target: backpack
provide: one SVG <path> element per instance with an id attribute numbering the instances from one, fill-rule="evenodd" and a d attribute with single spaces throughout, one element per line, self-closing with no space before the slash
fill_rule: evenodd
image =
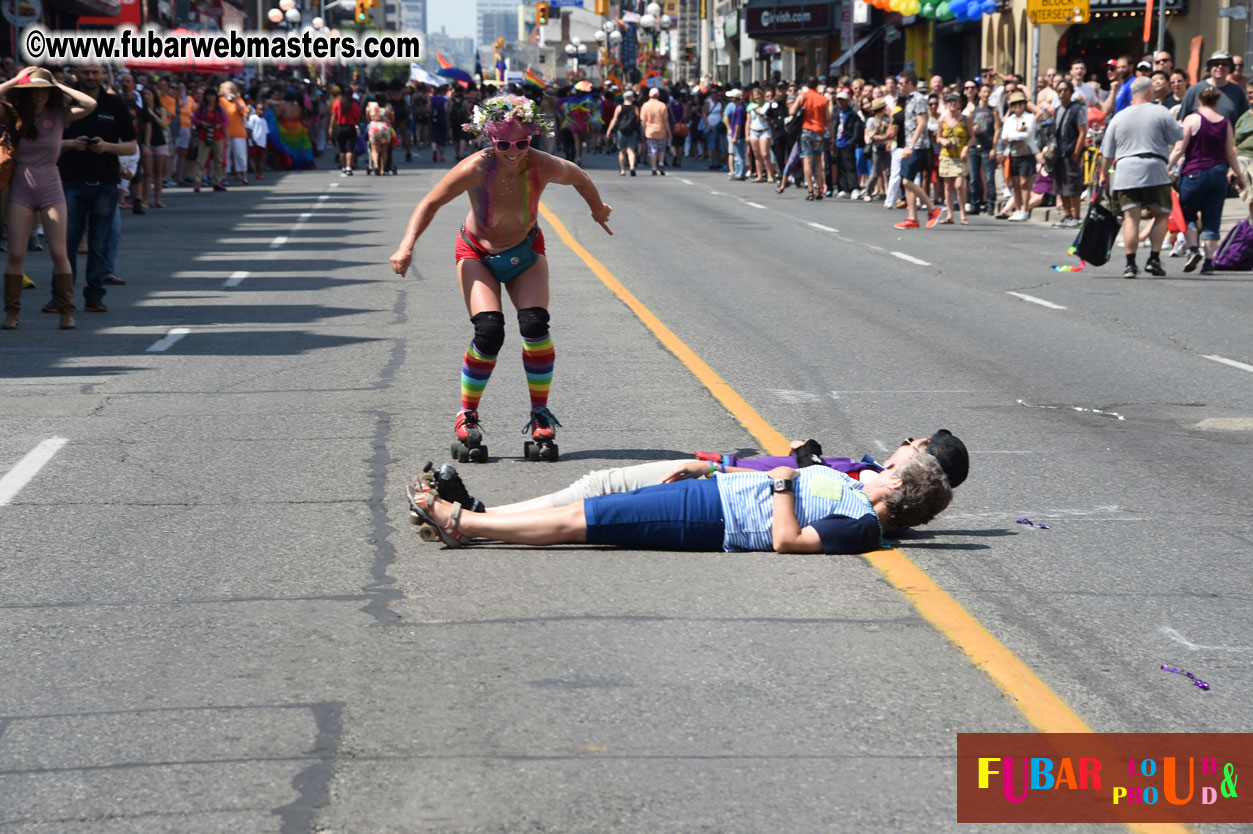
<path id="1" fill-rule="evenodd" d="M 624 104 L 619 114 L 617 126 L 617 130 L 624 133 L 628 133 L 635 132 L 638 128 L 639 121 L 637 109 L 634 105 L 628 105 Z"/>
<path id="2" fill-rule="evenodd" d="M 464 97 L 453 97 L 450 112 L 450 122 L 456 129 L 468 120 Z"/>
<path id="3" fill-rule="evenodd" d="M 1214 260 L 1215 268 L 1223 270 L 1234 270 L 1243 271 L 1253 269 L 1253 226 L 1247 218 L 1237 223 L 1228 233 L 1217 251 Z"/>

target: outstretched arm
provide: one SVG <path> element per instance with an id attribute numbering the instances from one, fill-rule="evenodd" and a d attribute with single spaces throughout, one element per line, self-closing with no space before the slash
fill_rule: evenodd
<path id="1" fill-rule="evenodd" d="M 573 163 L 549 155 L 549 174 L 547 178 L 550 183 L 570 185 L 585 199 L 591 211 L 593 219 L 603 227 L 608 234 L 613 235 L 607 224 L 612 208 L 602 202 L 598 191 L 588 174 Z"/>
<path id="2" fill-rule="evenodd" d="M 411 216 L 404 236 L 397 250 L 389 259 L 394 272 L 404 276 L 411 264 L 413 250 L 417 240 L 435 216 L 440 208 L 470 188 L 475 178 L 475 160 L 473 156 L 457 165 L 419 202 Z"/>

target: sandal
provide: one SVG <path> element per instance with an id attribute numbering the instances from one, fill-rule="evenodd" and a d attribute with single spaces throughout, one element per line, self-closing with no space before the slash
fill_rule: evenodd
<path id="1" fill-rule="evenodd" d="M 439 499 L 432 490 L 416 494 L 411 487 L 408 491 L 411 515 L 416 517 L 414 523 L 429 525 L 447 547 L 461 547 L 469 541 L 460 535 L 460 518 L 463 507 L 458 503 L 454 503 L 448 525 L 442 525 L 437 521 L 433 509 L 434 502 Z M 415 483 L 419 480 L 415 477 Z"/>

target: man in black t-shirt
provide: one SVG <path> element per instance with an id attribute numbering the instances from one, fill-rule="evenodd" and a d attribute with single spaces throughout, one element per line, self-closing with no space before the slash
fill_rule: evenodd
<path id="1" fill-rule="evenodd" d="M 120 169 L 118 157 L 135 153 L 137 149 L 134 125 L 122 100 L 102 90 L 103 69 L 97 64 L 84 64 L 77 67 L 78 89 L 97 100 L 96 109 L 88 116 L 68 124 L 64 130 L 61 155 L 58 164 L 66 201 L 67 223 L 67 244 L 72 275 L 76 275 L 78 245 L 86 229 L 89 247 L 83 294 L 86 312 L 107 312 L 103 299 L 106 292 L 104 281 L 109 272 L 106 252 L 115 213 L 118 209 L 117 188 L 120 181 Z M 42 309 L 46 312 L 60 312 L 60 302 L 55 295 Z"/>

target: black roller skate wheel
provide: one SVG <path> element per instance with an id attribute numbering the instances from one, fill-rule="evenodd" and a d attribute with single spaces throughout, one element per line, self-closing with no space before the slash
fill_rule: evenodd
<path id="1" fill-rule="evenodd" d="M 557 462 L 559 454 L 558 446 L 554 443 L 542 447 L 540 451 L 540 459 L 549 462 Z"/>
<path id="2" fill-rule="evenodd" d="M 458 441 L 454 441 L 451 446 L 450 451 L 450 455 L 453 460 L 463 461 L 462 456 L 465 450 L 464 445 Z"/>
<path id="3" fill-rule="evenodd" d="M 479 446 L 469 449 L 467 457 L 462 459 L 463 462 L 485 463 L 488 459 L 488 448 L 485 446 Z"/>
<path id="4" fill-rule="evenodd" d="M 532 460 L 531 454 L 531 450 L 534 444 L 533 441 L 528 440 L 524 442 L 524 450 L 523 454 L 524 458 L 528 460 Z"/>
<path id="5" fill-rule="evenodd" d="M 540 460 L 540 446 L 530 441 L 524 442 L 524 454 L 527 460 L 531 462 L 536 462 Z"/>

